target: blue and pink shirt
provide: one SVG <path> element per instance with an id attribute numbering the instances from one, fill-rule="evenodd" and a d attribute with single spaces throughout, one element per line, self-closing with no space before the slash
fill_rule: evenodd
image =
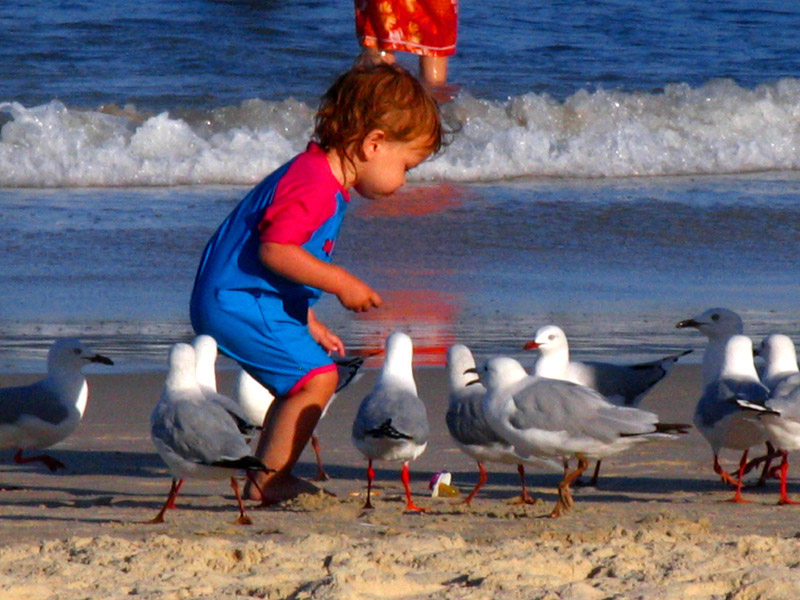
<path id="1" fill-rule="evenodd" d="M 192 303 L 211 300 L 222 289 L 248 290 L 255 294 L 266 293 L 280 295 L 288 299 L 307 300 L 310 307 L 322 295 L 320 290 L 285 279 L 264 267 L 259 258 L 259 245 L 264 242 L 300 245 L 318 259 L 330 262 L 332 254 L 349 198 L 349 194 L 332 174 L 325 154 L 317 144 L 311 142 L 306 151 L 268 176 L 247 195 L 221 225 L 208 243 L 203 255 L 196 277 Z"/>

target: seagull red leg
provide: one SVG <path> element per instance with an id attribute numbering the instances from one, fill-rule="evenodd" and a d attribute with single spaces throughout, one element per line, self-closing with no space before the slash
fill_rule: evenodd
<path id="1" fill-rule="evenodd" d="M 536 500 L 528 493 L 525 480 L 525 473 L 524 466 L 521 462 L 517 466 L 517 468 L 521 483 L 521 497 L 519 503 L 524 504 L 535 504 Z"/>
<path id="2" fill-rule="evenodd" d="M 317 465 L 317 473 L 313 479 L 315 481 L 325 481 L 329 480 L 329 476 L 324 469 L 321 454 L 319 441 L 316 435 L 311 435 L 311 442 L 312 448 L 314 452 Z"/>
<path id="3" fill-rule="evenodd" d="M 597 487 L 597 485 L 601 463 L 601 460 L 597 460 L 594 471 L 592 477 L 587 485 L 590 486 Z"/>
<path id="4" fill-rule="evenodd" d="M 401 479 L 404 486 L 407 503 L 406 510 L 408 511 L 421 512 L 425 512 L 427 509 L 417 506 L 413 501 L 410 488 L 410 473 L 407 460 L 403 465 L 401 473 Z"/>
<path id="5" fill-rule="evenodd" d="M 234 477 L 231 477 L 230 482 L 231 482 L 231 486 L 235 494 L 239 509 L 240 513 L 238 517 L 235 522 L 237 524 L 247 525 L 251 525 L 252 521 L 248 515 L 246 514 L 244 504 L 240 492 L 239 487 Z"/>
<path id="6" fill-rule="evenodd" d="M 780 466 L 780 498 L 778 502 L 779 505 L 795 505 L 800 504 L 800 502 L 790 500 L 788 496 L 787 489 L 788 459 L 788 451 L 781 451 L 780 453 L 782 458 Z"/>
<path id="7" fill-rule="evenodd" d="M 588 466 L 588 459 L 579 454 L 575 457 L 578 459 L 578 465 L 572 473 L 565 475 L 564 479 L 558 484 L 558 500 L 553 510 L 549 516 L 553 518 L 558 517 L 569 510 L 575 504 L 571 494 L 570 486 L 574 480 L 581 476 Z"/>
<path id="8" fill-rule="evenodd" d="M 713 468 L 715 473 L 716 473 L 721 477 L 722 481 L 731 485 L 738 486 L 739 484 L 728 472 L 723 469 L 719 461 L 717 453 L 715 454 Z"/>
<path id="9" fill-rule="evenodd" d="M 745 450 L 742 455 L 740 460 L 740 464 L 738 474 L 738 480 L 736 483 L 736 489 L 734 497 L 729 501 L 739 503 L 748 503 L 749 501 L 742 498 L 741 493 L 744 475 L 747 464 L 747 460 L 748 450 Z"/>
<path id="10" fill-rule="evenodd" d="M 183 484 L 184 480 L 180 479 L 177 483 L 174 495 L 173 494 L 171 498 L 166 507 L 168 509 L 176 509 L 175 499 Z"/>
<path id="11" fill-rule="evenodd" d="M 455 504 L 465 504 L 470 505 L 471 501 L 475 496 L 480 488 L 485 484 L 488 479 L 488 475 L 484 466 L 481 461 L 477 461 L 479 471 L 479 475 L 478 482 L 468 496 L 464 500 L 456 502 Z"/>
<path id="12" fill-rule="evenodd" d="M 375 477 L 375 473 L 372 464 L 372 459 L 368 459 L 367 480 L 367 488 L 366 501 L 363 507 L 365 509 L 372 509 L 374 508 L 371 502 L 371 493 L 372 483 Z"/>
<path id="13" fill-rule="evenodd" d="M 151 520 L 145 523 L 153 524 L 164 523 L 164 515 L 166 511 L 170 506 L 170 505 L 174 507 L 174 501 L 183 482 L 183 479 L 177 480 L 173 478 L 168 498 L 157 515 Z"/>
<path id="14" fill-rule="evenodd" d="M 41 462 L 45 464 L 50 471 L 54 471 L 65 468 L 65 465 L 60 461 L 50 456 L 45 454 L 28 457 L 22 457 L 22 449 L 18 449 L 18 450 L 12 459 L 18 464 L 22 464 L 34 462 Z"/>

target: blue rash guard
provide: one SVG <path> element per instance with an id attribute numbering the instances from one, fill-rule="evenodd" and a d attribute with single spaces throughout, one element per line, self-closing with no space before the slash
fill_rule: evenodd
<path id="1" fill-rule="evenodd" d="M 349 199 L 348 193 L 332 174 L 324 152 L 313 142 L 307 150 L 269 175 L 246 196 L 223 222 L 207 244 L 197 272 L 190 307 L 192 326 L 197 334 L 208 334 L 215 338 L 221 352 L 231 357 L 278 398 L 291 396 L 316 374 L 336 368 L 324 349 L 310 336 L 308 328 L 308 310 L 321 296 L 322 290 L 291 281 L 269 270 L 259 260 L 259 249 L 262 242 L 273 242 L 299 245 L 318 259 L 329 262 Z"/>

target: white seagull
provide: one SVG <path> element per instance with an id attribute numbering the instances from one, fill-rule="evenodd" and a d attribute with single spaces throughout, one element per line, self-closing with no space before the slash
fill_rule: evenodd
<path id="1" fill-rule="evenodd" d="M 650 390 L 666 376 L 679 359 L 693 350 L 687 350 L 652 361 L 631 364 L 627 365 L 593 361 L 582 362 L 570 360 L 569 345 L 566 334 L 560 327 L 553 325 L 546 325 L 536 331 L 534 339 L 524 346 L 525 350 L 535 349 L 539 351 L 539 355 L 534 366 L 533 374 L 542 377 L 567 381 L 588 387 L 598 392 L 614 405 L 637 407 Z M 597 486 L 600 464 L 598 460 L 589 485 Z"/>
<path id="2" fill-rule="evenodd" d="M 195 350 L 196 364 L 195 372 L 197 381 L 206 399 L 218 404 L 227 411 L 236 423 L 239 430 L 248 442 L 250 441 L 257 431 L 262 429 L 259 423 L 252 423 L 249 418 L 249 414 L 234 400 L 218 392 L 217 388 L 216 367 L 216 362 L 218 355 L 218 346 L 216 340 L 211 336 L 204 333 L 195 337 L 192 341 L 192 346 Z"/>
<path id="3" fill-rule="evenodd" d="M 249 423 L 258 426 L 262 426 L 275 397 L 267 388 L 262 385 L 245 370 L 240 368 L 235 380 L 233 394 L 233 399 L 239 404 Z M 320 419 L 324 418 L 333 402 L 336 393 L 358 378 L 358 373 L 364 361 L 364 356 L 346 356 L 334 358 L 337 368 L 339 379 L 335 393 L 323 410 Z M 323 466 L 319 438 L 313 433 L 310 440 L 317 464 L 317 473 L 314 478 L 315 481 L 325 481 L 330 479 Z"/>
<path id="4" fill-rule="evenodd" d="M 637 443 L 674 437 L 671 433 L 683 433 L 688 426 L 680 424 L 671 425 L 659 423 L 657 414 L 636 408 L 615 406 L 593 389 L 573 383 L 528 375 L 520 363 L 512 358 L 498 357 L 488 361 L 485 368 L 487 393 L 482 404 L 486 420 L 499 436 L 512 444 L 517 455 L 544 458 L 560 458 L 563 462 L 573 457 L 578 459 L 578 467 L 571 473 L 566 472 L 563 480 L 558 484 L 558 500 L 550 516 L 557 517 L 571 508 L 574 503 L 569 485 L 588 467 L 588 458 L 599 459 L 622 452 Z"/>
<path id="5" fill-rule="evenodd" d="M 743 333 L 743 323 L 741 317 L 735 312 L 729 309 L 719 307 L 709 309 L 692 318 L 680 321 L 676 324 L 676 328 L 695 328 L 708 338 L 708 343 L 704 351 L 701 370 L 703 388 L 719 378 L 724 356 L 725 345 L 728 339 L 734 335 L 739 335 Z"/>
<path id="6" fill-rule="evenodd" d="M 555 461 L 532 458 L 524 458 L 514 453 L 512 446 L 497 435 L 488 424 L 484 416 L 482 404 L 486 390 L 475 371 L 476 364 L 472 354 L 468 347 L 462 344 L 454 344 L 447 349 L 447 366 L 449 377 L 449 404 L 446 416 L 446 423 L 451 436 L 461 450 L 476 461 L 479 469 L 479 478 L 477 484 L 463 502 L 469 505 L 479 490 L 486 482 L 488 477 L 484 462 L 493 462 L 516 465 L 520 478 L 522 489 L 521 502 L 526 503 L 534 503 L 534 499 L 528 494 L 525 482 L 524 464 L 561 471 L 561 466 Z"/>
<path id="7" fill-rule="evenodd" d="M 778 504 L 800 504 L 800 502 L 790 500 L 787 492 L 788 452 L 800 449 L 800 384 L 792 387 L 783 387 L 779 385 L 777 389 L 766 402 L 764 406 L 741 400 L 737 401 L 741 408 L 755 412 L 772 443 L 777 447 L 782 459 L 779 469 L 780 477 L 780 496 Z"/>
<path id="8" fill-rule="evenodd" d="M 385 360 L 373 390 L 362 400 L 352 426 L 352 441 L 356 448 L 368 459 L 366 509 L 373 508 L 371 502 L 371 487 L 375 475 L 372 465 L 374 460 L 403 461 L 401 478 L 405 489 L 407 511 L 423 511 L 413 502 L 410 487 L 409 462 L 417 458 L 426 448 L 429 435 L 429 427 L 425 405 L 418 396 L 412 368 L 413 347 L 411 338 L 403 332 L 395 331 L 386 340 Z"/>
<path id="9" fill-rule="evenodd" d="M 172 346 L 169 356 L 169 369 L 160 398 L 151 415 L 151 437 L 157 451 L 168 467 L 173 477 L 169 496 L 158 514 L 151 523 L 163 523 L 165 511 L 174 506 L 175 499 L 185 478 L 220 479 L 229 478 L 239 506 L 238 524 L 250 524 L 234 475 L 243 469 L 252 482 L 252 471 L 268 471 L 267 467 L 252 454 L 233 417 L 217 402 L 206 398 L 197 380 L 196 373 L 196 355 L 192 345 L 179 343 Z"/>
<path id="10" fill-rule="evenodd" d="M 765 363 L 763 371 L 760 376 L 762 383 L 769 388 L 771 394 L 779 396 L 786 396 L 789 390 L 800 385 L 800 372 L 798 368 L 796 348 L 791 338 L 782 334 L 770 334 L 763 339 L 757 350 L 757 355 L 761 357 Z"/>
<path id="11" fill-rule="evenodd" d="M 713 470 L 726 482 L 736 486 L 735 502 L 743 502 L 741 491 L 743 475 L 753 466 L 747 462 L 748 449 L 752 446 L 763 443 L 767 438 L 764 427 L 746 412 L 742 411 L 738 403 L 743 401 L 751 405 L 763 406 L 769 397 L 769 391 L 759 380 L 753 360 L 753 346 L 751 340 L 743 335 L 733 335 L 727 341 L 724 348 L 719 377 L 706 387 L 696 407 L 694 418 L 694 424 L 708 441 L 714 456 Z M 742 451 L 737 479 L 735 479 L 721 467 L 719 460 L 719 454 L 722 448 L 727 448 Z"/>
<path id="12" fill-rule="evenodd" d="M 43 462 L 52 472 L 65 466 L 62 462 L 46 454 L 22 458 L 22 450 L 47 448 L 71 435 L 82 419 L 88 401 L 88 384 L 81 371 L 88 363 L 114 364 L 110 359 L 94 352 L 77 339 L 60 339 L 52 345 L 48 353 L 46 377 L 30 385 L 0 389 L 0 448 L 17 448 L 14 459 L 16 463 Z"/>

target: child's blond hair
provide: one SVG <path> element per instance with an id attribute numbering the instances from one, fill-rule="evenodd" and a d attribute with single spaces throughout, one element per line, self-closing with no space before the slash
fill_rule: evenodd
<path id="1" fill-rule="evenodd" d="M 443 143 L 443 131 L 438 104 L 417 79 L 402 67 L 383 63 L 375 65 L 359 65 L 340 75 L 322 98 L 316 115 L 314 136 L 324 151 L 335 150 L 342 161 L 353 162 L 350 153 L 354 151 L 363 160 L 362 142 L 370 132 L 377 129 L 384 132 L 388 141 L 410 141 L 418 139 L 428 140 L 431 154 L 438 152 Z"/>

